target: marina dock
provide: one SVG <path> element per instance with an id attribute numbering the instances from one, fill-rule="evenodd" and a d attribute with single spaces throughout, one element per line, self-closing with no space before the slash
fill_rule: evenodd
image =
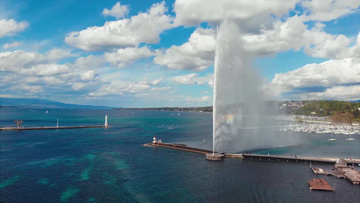
<path id="1" fill-rule="evenodd" d="M 315 190 L 330 191 L 335 191 L 335 189 L 331 187 L 325 179 L 314 179 L 309 181 L 308 182 L 308 183 L 310 187 L 311 190 Z"/>
<path id="2" fill-rule="evenodd" d="M 333 166 L 332 171 L 327 171 L 323 169 L 319 168 L 312 168 L 312 170 L 314 174 L 331 175 L 338 178 L 346 179 L 350 182 L 355 185 L 359 185 L 360 183 L 360 171 L 357 171 L 355 167 L 350 165 L 350 167 L 348 164 L 346 160 L 341 158 L 339 158 L 336 162 L 334 168 Z"/>

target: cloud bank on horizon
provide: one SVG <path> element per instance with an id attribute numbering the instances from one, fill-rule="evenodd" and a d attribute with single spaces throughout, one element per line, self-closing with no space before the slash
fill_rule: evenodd
<path id="1" fill-rule="evenodd" d="M 224 19 L 233 19 L 242 31 L 243 49 L 254 59 L 253 63 L 265 81 L 264 87 L 270 99 L 314 100 L 319 99 L 342 100 L 360 100 L 360 2 L 356 0 L 290 0 L 286 1 L 246 0 L 183 0 L 150 2 L 138 1 L 77 1 L 73 0 L 61 1 L 33 1 L 5 0 L 0 3 L 0 68 L 1 88 L 0 97 L 22 97 L 50 99 L 69 103 L 132 107 L 183 106 L 203 106 L 212 104 L 213 68 L 216 41 L 217 27 Z"/>

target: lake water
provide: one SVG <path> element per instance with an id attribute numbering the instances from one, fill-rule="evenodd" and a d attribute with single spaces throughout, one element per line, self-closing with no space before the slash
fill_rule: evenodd
<path id="1" fill-rule="evenodd" d="M 226 159 L 222 162 L 206 161 L 204 155 L 162 148 L 149 148 L 141 146 L 145 143 L 151 142 L 154 135 L 166 142 L 184 143 L 190 146 L 208 149 L 212 149 L 212 115 L 208 113 L 179 112 L 97 110 L 55 110 L 49 109 L 47 114 L 44 110 L 16 109 L 0 108 L 1 126 L 14 126 L 14 120 L 24 120 L 23 126 L 56 126 L 56 119 L 59 118 L 59 126 L 104 125 L 104 115 L 108 115 L 110 128 L 19 131 L 0 131 L 1 146 L 0 163 L 1 171 L 0 194 L 1 202 L 360 202 L 360 186 L 354 186 L 346 180 L 333 177 L 326 177 L 330 185 L 336 184 L 336 192 L 310 191 L 307 181 L 321 176 L 313 175 L 308 164 L 299 163 L 267 162 L 233 159 Z M 355 141 L 346 141 L 346 136 L 339 135 L 334 143 L 327 141 L 330 135 L 324 134 L 297 134 L 293 133 L 285 136 L 302 137 L 301 142 L 294 146 L 269 149 L 253 150 L 258 153 L 267 153 L 287 155 L 296 154 L 300 156 L 349 157 L 360 158 L 360 135 L 355 135 Z M 317 165 L 326 169 L 331 169 L 332 165 Z"/>

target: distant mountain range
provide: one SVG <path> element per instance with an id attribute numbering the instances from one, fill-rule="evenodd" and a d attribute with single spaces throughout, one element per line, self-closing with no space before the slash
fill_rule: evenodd
<path id="1" fill-rule="evenodd" d="M 0 104 L 1 108 L 8 107 L 17 107 L 44 108 L 69 108 L 76 109 L 74 108 L 89 109 L 111 109 L 112 107 L 103 106 L 99 106 L 85 105 L 70 104 L 54 101 L 42 99 L 38 99 L 18 98 L 0 98 Z"/>

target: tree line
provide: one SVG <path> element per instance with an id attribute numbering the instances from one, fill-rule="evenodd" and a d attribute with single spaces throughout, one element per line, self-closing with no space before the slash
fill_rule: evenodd
<path id="1" fill-rule="evenodd" d="M 290 113 L 297 115 L 306 115 L 310 116 L 310 115 L 326 117 L 330 117 L 333 122 L 344 123 L 350 123 L 355 120 L 360 121 L 360 102 L 337 101 L 305 101 L 303 107 L 290 109 Z"/>

